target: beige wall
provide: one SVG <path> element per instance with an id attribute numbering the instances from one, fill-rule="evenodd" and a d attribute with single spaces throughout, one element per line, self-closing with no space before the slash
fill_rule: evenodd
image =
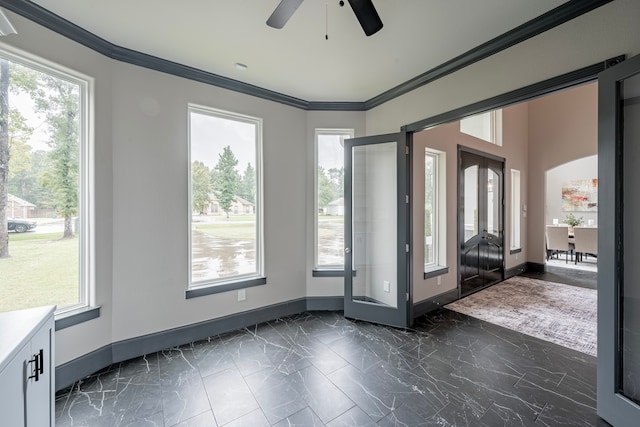
<path id="1" fill-rule="evenodd" d="M 526 261 L 527 253 L 526 244 L 526 217 L 521 217 L 521 240 L 523 244 L 522 252 L 511 255 L 508 249 L 511 230 L 510 218 L 511 208 L 511 169 L 518 169 L 521 173 L 521 203 L 527 204 L 527 189 L 526 185 L 527 173 L 528 105 L 524 103 L 503 109 L 503 146 L 491 144 L 460 132 L 458 121 L 414 134 L 413 161 L 413 236 L 412 273 L 414 292 L 414 302 L 418 302 L 457 288 L 458 245 L 457 241 L 458 145 L 475 149 L 486 153 L 505 158 L 505 216 L 504 220 L 506 249 L 505 256 L 505 265 L 508 269 Z M 439 285 L 437 278 L 423 279 L 423 270 L 424 248 L 422 244 L 424 231 L 424 151 L 426 147 L 446 153 L 446 246 L 447 250 L 446 265 L 449 269 L 448 274 L 441 276 Z"/>
<path id="2" fill-rule="evenodd" d="M 528 157 L 529 175 L 528 186 L 529 194 L 528 213 L 529 217 L 528 228 L 528 261 L 544 264 L 545 248 L 544 236 L 545 216 L 545 175 L 548 170 L 577 159 L 597 154 L 597 84 L 594 83 L 563 91 L 531 101 L 529 105 L 529 140 Z"/>

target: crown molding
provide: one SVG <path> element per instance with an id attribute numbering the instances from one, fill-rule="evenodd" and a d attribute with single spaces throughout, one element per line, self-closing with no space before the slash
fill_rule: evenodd
<path id="1" fill-rule="evenodd" d="M 620 55 L 540 82 L 539 82 L 481 101 L 403 126 L 401 131 L 408 132 L 417 132 L 435 126 L 451 122 L 464 117 L 522 102 L 581 84 L 596 80 L 599 73 L 626 60 L 626 55 Z"/>
<path id="2" fill-rule="evenodd" d="M 470 65 L 571 20 L 606 4 L 614 0 L 572 0 L 511 30 L 436 67 L 397 86 L 365 102 L 365 108 L 369 110 L 382 104 Z"/>
<path id="3" fill-rule="evenodd" d="M 366 111 L 479 61 L 606 4 L 614 0 L 572 0 L 438 66 L 420 75 L 363 102 L 326 102 L 308 101 L 174 62 L 116 45 L 78 26 L 29 0 L 0 0 L 0 7 L 7 9 L 112 59 L 193 80 L 305 110 L 336 111 Z"/>

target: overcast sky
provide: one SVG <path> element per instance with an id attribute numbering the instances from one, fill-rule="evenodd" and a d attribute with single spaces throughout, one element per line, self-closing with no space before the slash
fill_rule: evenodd
<path id="1" fill-rule="evenodd" d="M 341 168 L 344 164 L 344 153 L 343 146 L 340 142 L 342 137 L 339 135 L 318 135 L 318 165 L 323 167 L 327 170 L 334 168 Z"/>
<path id="2" fill-rule="evenodd" d="M 217 164 L 219 157 L 225 147 L 230 146 L 233 153 L 238 160 L 237 171 L 243 173 L 250 162 L 254 169 L 256 165 L 255 156 L 255 140 L 256 134 L 255 125 L 193 112 L 192 111 L 190 116 L 191 124 L 191 161 L 200 161 L 211 169 Z"/>
<path id="3" fill-rule="evenodd" d="M 28 126 L 33 127 L 33 133 L 28 142 L 31 148 L 31 151 L 36 151 L 40 150 L 49 151 L 51 148 L 47 145 L 48 135 L 48 127 L 44 118 L 34 112 L 34 105 L 30 96 L 23 92 L 17 94 L 12 92 L 9 97 L 10 108 L 14 108 L 18 110 L 26 120 Z"/>

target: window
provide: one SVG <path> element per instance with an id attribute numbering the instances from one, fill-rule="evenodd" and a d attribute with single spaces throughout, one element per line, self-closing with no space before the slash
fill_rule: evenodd
<path id="1" fill-rule="evenodd" d="M 521 195 L 521 175 L 519 170 L 511 169 L 511 235 L 510 250 L 521 249 L 521 219 L 520 215 Z"/>
<path id="2" fill-rule="evenodd" d="M 46 305 L 57 305 L 56 315 L 70 314 L 89 305 L 92 285 L 92 270 L 89 262 L 91 242 L 90 178 L 89 95 L 92 85 L 92 79 L 18 52 L 0 51 L 0 99 L 7 100 L 7 104 L 0 103 L 0 126 L 0 150 L 9 156 L 0 155 L 0 170 L 8 170 L 8 174 L 0 174 L 0 278 L 0 312 Z"/>
<path id="3" fill-rule="evenodd" d="M 265 283 L 263 273 L 261 136 L 262 123 L 260 119 L 234 114 L 199 106 L 189 105 L 190 158 L 190 196 L 189 200 L 190 220 L 190 289 L 221 285 L 238 284 L 237 288 Z M 218 291 L 229 288 L 218 286 Z"/>
<path id="4" fill-rule="evenodd" d="M 438 195 L 437 180 L 438 155 L 427 151 L 425 157 L 425 268 L 437 265 L 437 255 L 436 251 L 437 245 L 437 220 L 438 216 L 437 207 L 437 197 Z"/>
<path id="5" fill-rule="evenodd" d="M 460 132 L 461 132 L 497 145 L 502 145 L 502 110 L 499 109 L 464 118 L 460 120 Z"/>
<path id="6" fill-rule="evenodd" d="M 446 264 L 446 197 L 445 153 L 428 148 L 425 148 L 425 182 L 424 253 L 424 264 L 425 272 L 431 272 L 442 269 Z"/>
<path id="7" fill-rule="evenodd" d="M 315 265 L 316 269 L 339 270 L 344 270 L 344 184 L 344 139 L 354 138 L 354 131 L 350 129 L 317 129 L 315 133 L 316 147 L 316 165 L 315 196 L 316 206 L 315 210 L 316 238 Z"/>

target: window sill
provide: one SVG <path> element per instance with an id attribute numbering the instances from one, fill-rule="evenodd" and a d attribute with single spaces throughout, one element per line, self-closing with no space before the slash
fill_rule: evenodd
<path id="1" fill-rule="evenodd" d="M 336 270 L 338 269 L 316 269 L 312 270 L 312 277 L 344 277 L 344 270 L 342 269 Z M 352 271 L 352 277 L 356 276 L 356 270 Z"/>
<path id="2" fill-rule="evenodd" d="M 93 307 L 84 307 L 68 311 L 55 316 L 55 330 L 57 331 L 94 319 L 100 317 L 100 306 L 95 306 Z"/>
<path id="3" fill-rule="evenodd" d="M 189 299 L 209 295 L 226 292 L 234 290 L 243 289 L 256 286 L 265 285 L 267 281 L 266 277 L 258 277 L 256 278 L 246 279 L 233 282 L 224 283 L 199 287 L 186 290 L 184 298 Z"/>
<path id="4" fill-rule="evenodd" d="M 510 253 L 511 255 L 514 254 L 522 252 L 522 248 L 513 248 L 515 249 L 510 249 Z"/>
<path id="5" fill-rule="evenodd" d="M 434 266 L 429 268 L 425 270 L 423 278 L 427 279 L 435 277 L 446 274 L 450 271 L 449 270 L 447 266 L 441 266 L 437 265 L 439 266 Z"/>

